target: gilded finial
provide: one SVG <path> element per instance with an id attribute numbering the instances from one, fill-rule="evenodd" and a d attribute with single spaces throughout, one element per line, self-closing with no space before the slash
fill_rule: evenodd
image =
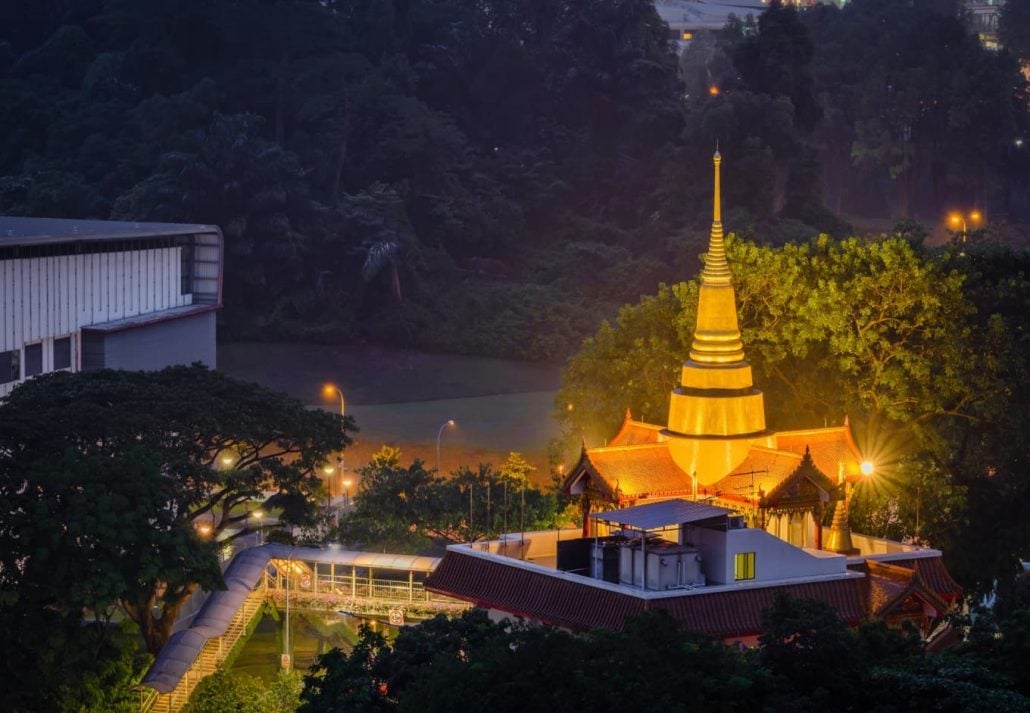
<path id="1" fill-rule="evenodd" d="M 721 156 L 717 148 L 713 158 L 714 172 L 713 217 L 708 254 L 702 274 L 702 280 L 711 284 L 719 283 L 724 284 L 729 284 L 730 278 L 730 272 L 725 256 L 725 249 L 721 219 L 721 187 L 720 172 Z"/>

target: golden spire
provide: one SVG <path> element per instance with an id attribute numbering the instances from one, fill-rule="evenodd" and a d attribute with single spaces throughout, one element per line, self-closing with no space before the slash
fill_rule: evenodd
<path id="1" fill-rule="evenodd" d="M 721 189 L 720 172 L 721 156 L 717 150 L 713 156 L 714 172 L 713 219 L 710 235 L 710 241 L 708 254 L 702 274 L 702 282 L 709 284 L 729 284 L 731 275 L 725 254 L 724 236 L 721 220 Z"/>
<path id="2" fill-rule="evenodd" d="M 738 326 L 734 291 L 732 286 L 730 269 L 726 259 L 725 244 L 721 218 L 720 154 L 717 150 L 713 157 L 714 171 L 713 219 L 710 235 L 709 248 L 702 273 L 695 336 L 690 354 L 691 360 L 704 364 L 728 364 L 744 360 L 743 344 Z"/>
<path id="3" fill-rule="evenodd" d="M 701 484 L 708 485 L 724 477 L 746 457 L 751 439 L 765 432 L 764 404 L 761 392 L 754 388 L 750 366 L 745 358 L 738 322 L 732 277 L 727 260 L 721 216 L 720 154 L 717 149 L 713 158 L 714 170 L 713 220 L 708 251 L 701 277 L 694 339 L 688 360 L 682 364 L 680 384 L 671 394 L 668 426 L 664 433 L 669 439 L 670 454 L 684 473 L 695 473 Z"/>

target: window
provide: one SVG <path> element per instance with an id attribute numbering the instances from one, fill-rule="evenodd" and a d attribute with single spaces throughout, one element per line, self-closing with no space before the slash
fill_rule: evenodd
<path id="1" fill-rule="evenodd" d="M 71 368 L 71 337 L 54 338 L 53 347 L 53 368 L 56 370 Z"/>
<path id="2" fill-rule="evenodd" d="M 37 375 L 42 373 L 42 343 L 29 344 L 25 346 L 25 378 Z"/>
<path id="3" fill-rule="evenodd" d="M 755 568 L 756 554 L 753 552 L 735 553 L 734 572 L 734 581 L 755 579 Z"/>
<path id="4" fill-rule="evenodd" d="M 19 350 L 11 350 L 13 351 L 0 352 L 0 383 L 8 383 L 20 379 L 20 354 Z"/>

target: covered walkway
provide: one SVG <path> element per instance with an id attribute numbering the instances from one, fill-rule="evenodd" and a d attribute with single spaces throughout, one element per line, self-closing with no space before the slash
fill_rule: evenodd
<path id="1" fill-rule="evenodd" d="M 227 589 L 211 593 L 189 627 L 173 634 L 140 684 L 140 712 L 176 713 L 184 707 L 193 689 L 203 678 L 217 671 L 220 665 L 245 643 L 266 606 L 334 611 L 367 616 L 386 616 L 402 622 L 431 616 L 439 612 L 458 613 L 470 605 L 452 598 L 427 592 L 422 583 L 441 561 L 437 558 L 269 544 L 242 551 L 234 557 L 223 575 Z"/>

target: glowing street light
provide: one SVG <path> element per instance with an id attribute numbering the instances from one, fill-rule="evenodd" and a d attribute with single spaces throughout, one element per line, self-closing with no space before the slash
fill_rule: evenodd
<path id="1" fill-rule="evenodd" d="M 456 423 L 452 418 L 441 425 L 438 431 L 436 442 L 436 469 L 439 474 L 440 468 L 440 450 L 442 434 L 447 427 L 455 427 Z"/>
<path id="2" fill-rule="evenodd" d="M 332 383 L 326 383 L 323 387 L 323 395 L 328 398 L 331 398 L 335 396 L 339 396 L 340 406 L 340 413 L 341 417 L 345 417 L 345 398 L 338 386 Z"/>
<path id="3" fill-rule="evenodd" d="M 341 419 L 345 417 L 345 398 L 338 386 L 330 382 L 323 385 L 323 395 L 328 398 L 332 398 L 334 396 L 338 396 L 340 404 L 340 413 Z M 341 478 L 345 472 L 345 464 L 342 452 L 338 456 L 338 461 Z M 331 482 L 327 476 L 326 483 L 327 489 L 329 493 L 329 502 L 331 506 L 332 493 Z M 326 470 L 327 474 L 332 470 Z"/>
<path id="4" fill-rule="evenodd" d="M 967 241 L 967 235 L 970 225 L 975 229 L 981 225 L 983 221 L 983 214 L 978 210 L 973 210 L 968 213 L 964 213 L 956 211 L 949 214 L 947 220 L 953 231 L 960 232 L 962 244 Z"/>

